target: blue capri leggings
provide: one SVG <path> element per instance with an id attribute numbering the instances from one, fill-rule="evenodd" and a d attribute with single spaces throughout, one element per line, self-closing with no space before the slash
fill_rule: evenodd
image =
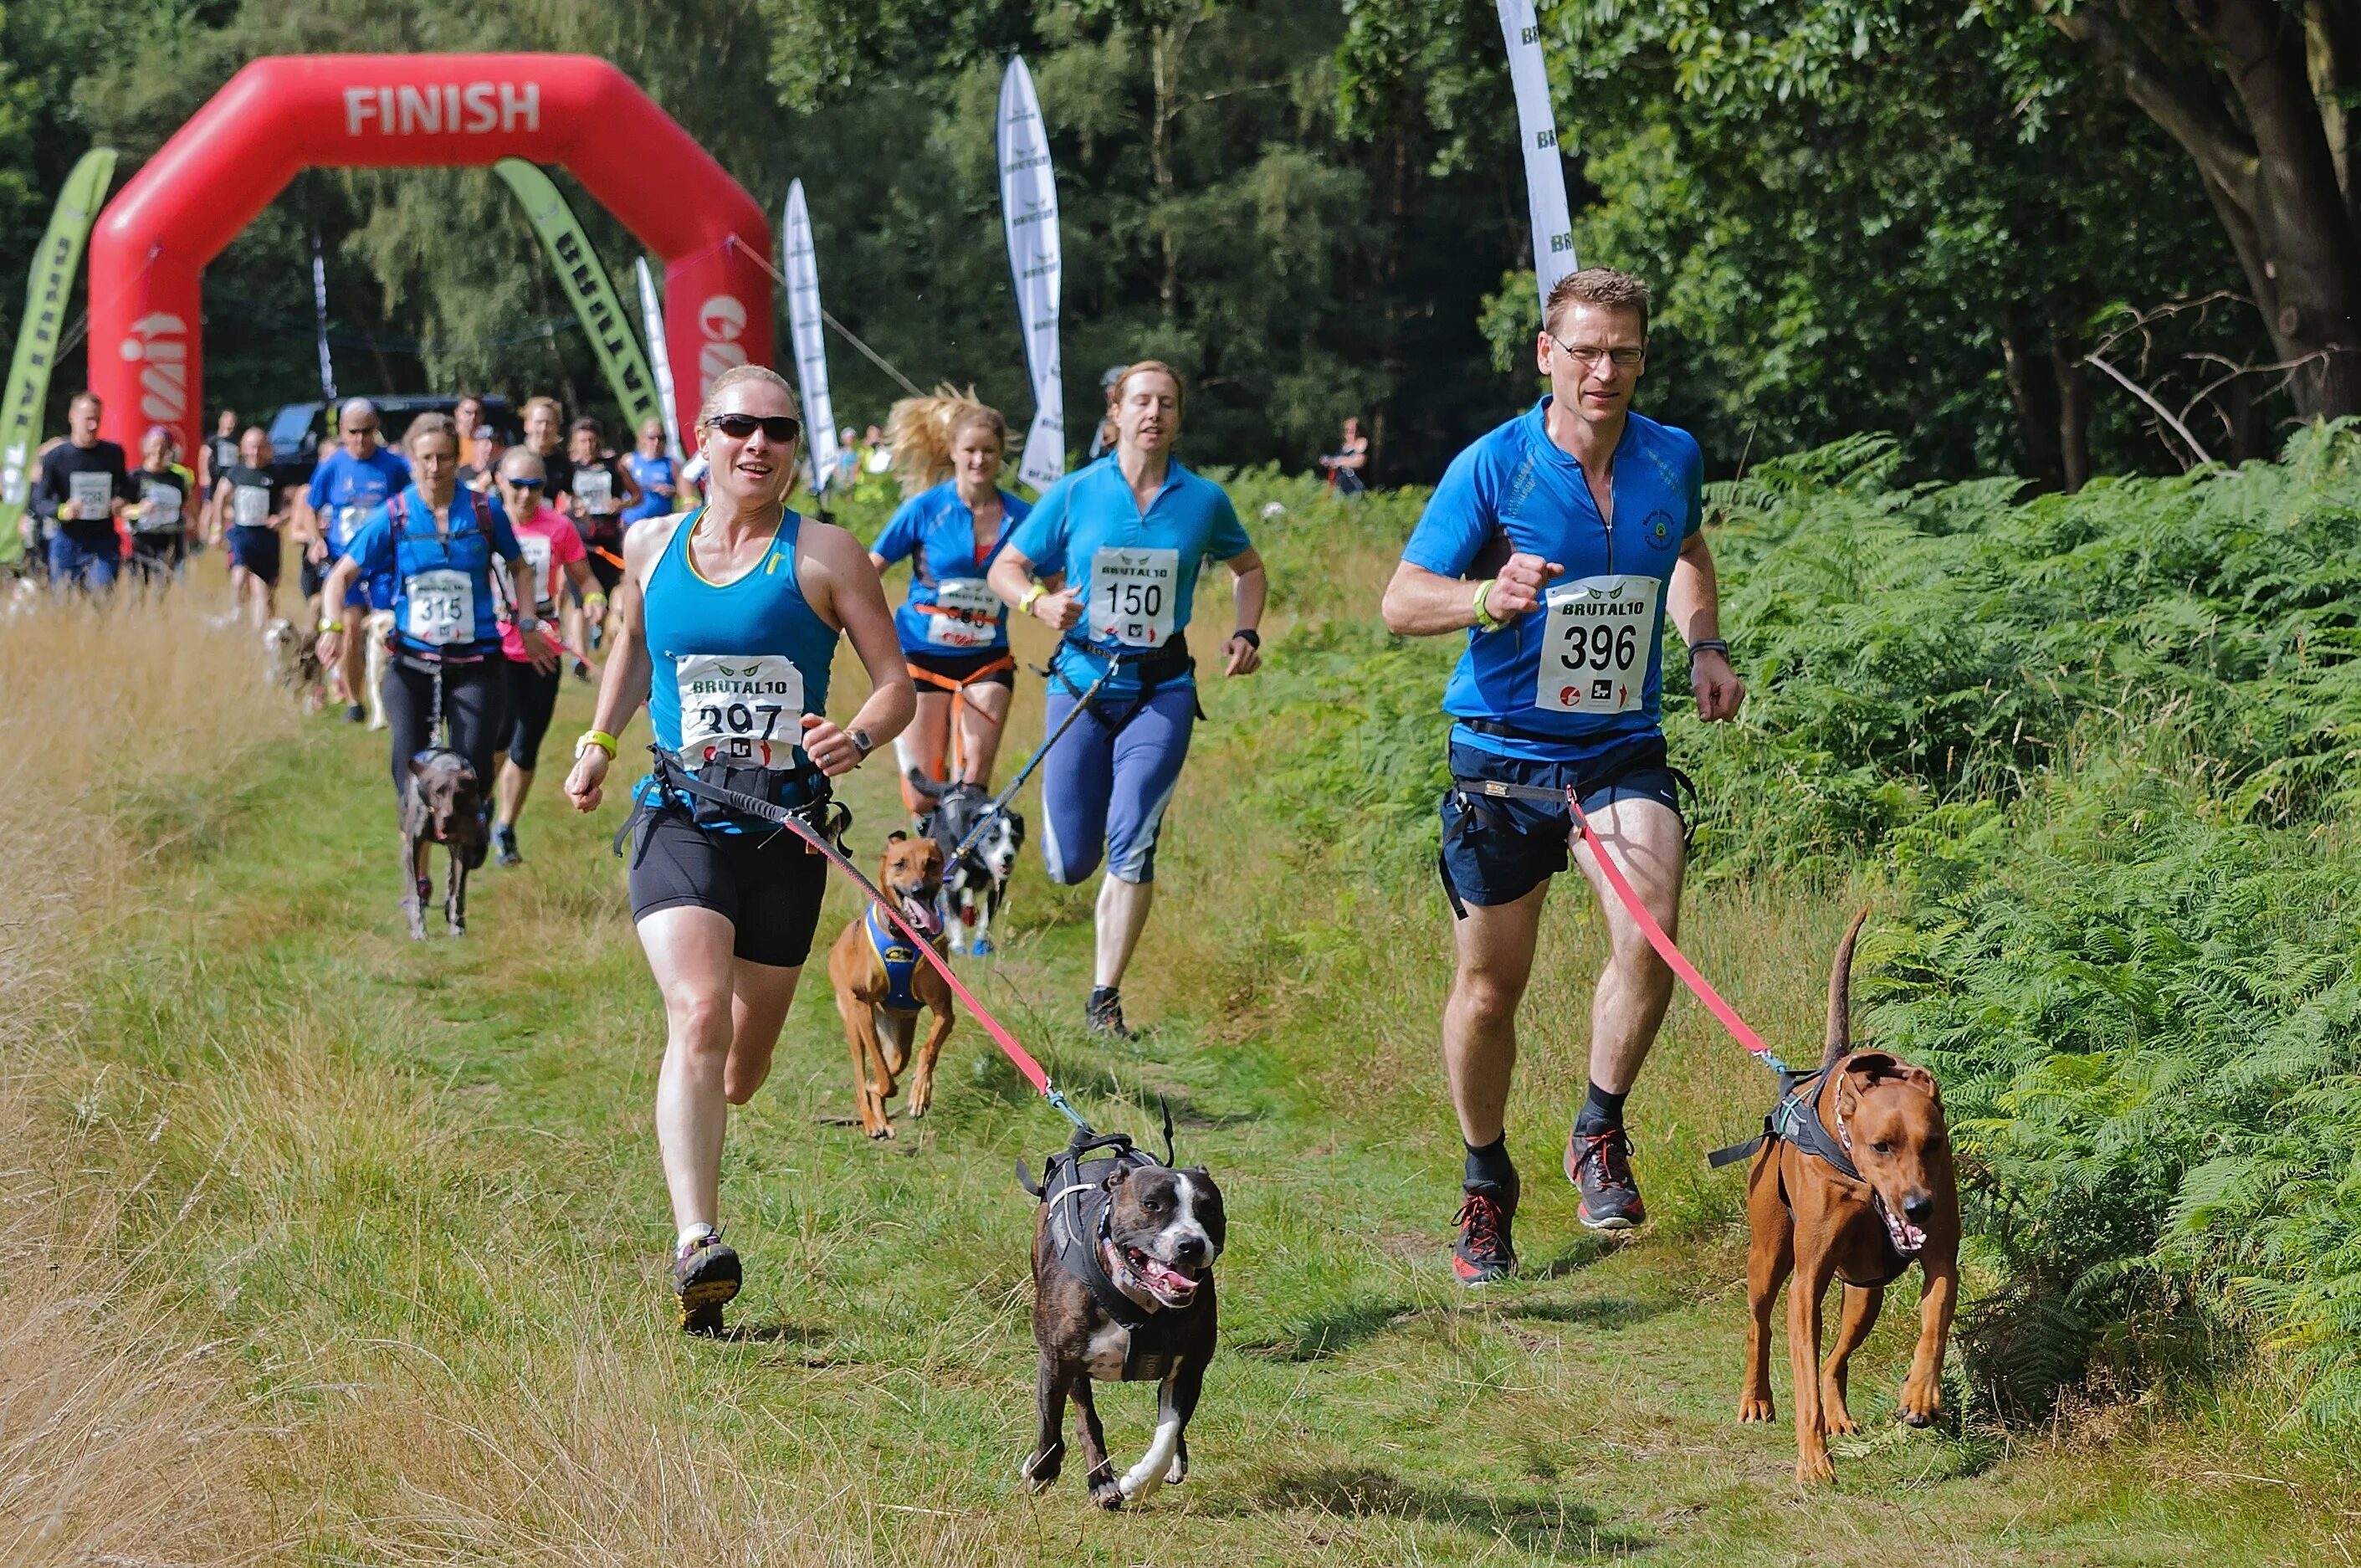
<path id="1" fill-rule="evenodd" d="M 1128 883 L 1152 882 L 1155 851 L 1162 820 L 1185 760 L 1197 705 L 1193 685 L 1165 686 L 1143 704 L 1135 700 L 1099 701 L 1059 740 L 1043 764 L 1044 856 L 1049 877 L 1064 885 L 1079 883 L 1099 867 L 1103 850 L 1110 873 Z M 1054 732 L 1078 700 L 1073 693 L 1053 686 L 1046 698 L 1045 732 Z"/>

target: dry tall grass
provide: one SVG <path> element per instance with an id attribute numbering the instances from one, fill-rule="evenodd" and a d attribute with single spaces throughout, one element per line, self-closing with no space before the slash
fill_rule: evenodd
<path id="1" fill-rule="evenodd" d="M 126 1256 L 116 1216 L 135 1193 L 114 1190 L 78 1153 L 72 1137 L 88 1082 L 72 1046 L 78 956 L 105 950 L 108 931 L 137 913 L 137 859 L 154 850 L 126 837 L 125 822 L 152 817 L 167 795 L 213 786 L 247 751 L 291 733 L 297 718 L 286 697 L 265 689 L 251 633 L 210 629 L 195 594 L 168 601 L 39 607 L 0 623 L 0 1140 L 15 1153 L 0 1174 L 0 1560 L 16 1566 L 245 1561 L 267 1545 L 243 1494 L 258 1441 L 231 1363 L 190 1329 L 167 1299 L 136 1284 L 137 1259 Z"/>

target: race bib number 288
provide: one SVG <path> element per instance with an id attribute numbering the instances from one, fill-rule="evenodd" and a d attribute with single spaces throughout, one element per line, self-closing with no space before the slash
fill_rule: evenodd
<path id="1" fill-rule="evenodd" d="M 680 708 L 681 754 L 692 766 L 710 762 L 784 770 L 794 767 L 794 750 L 801 738 L 804 692 L 801 673 L 789 658 L 775 655 L 678 655 L 675 663 Z"/>
<path id="2" fill-rule="evenodd" d="M 1657 637 L 1656 609 L 1663 582 L 1654 576 L 1625 574 L 1582 578 L 1551 587 L 1545 599 L 1545 630 L 1535 698 L 1536 707 L 1553 711 L 1601 716 L 1616 715 L 1641 709 L 1650 661 Z"/>

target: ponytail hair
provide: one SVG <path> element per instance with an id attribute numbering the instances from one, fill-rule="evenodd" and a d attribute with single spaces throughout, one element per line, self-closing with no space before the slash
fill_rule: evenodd
<path id="1" fill-rule="evenodd" d="M 902 399 L 891 406 L 885 438 L 894 455 L 894 467 L 906 498 L 928 489 L 953 472 L 951 455 L 960 433 L 971 426 L 983 425 L 991 432 L 1005 457 L 1007 446 L 1007 427 L 1002 413 L 977 400 L 972 386 L 962 392 L 948 384 L 939 384 L 932 395 Z"/>

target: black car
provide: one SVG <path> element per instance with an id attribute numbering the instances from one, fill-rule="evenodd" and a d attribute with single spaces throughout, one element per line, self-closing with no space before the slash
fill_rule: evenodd
<path id="1" fill-rule="evenodd" d="M 267 426 L 274 455 L 271 472 L 275 484 L 291 487 L 307 484 L 319 459 L 322 441 L 328 439 L 335 405 L 315 401 L 284 404 L 271 414 Z M 461 399 L 450 395 L 390 394 L 368 398 L 379 411 L 382 441 L 398 448 L 411 423 L 422 414 L 432 412 L 453 413 Z M 511 445 L 521 438 L 521 424 L 504 396 L 483 397 L 484 419 Z"/>

